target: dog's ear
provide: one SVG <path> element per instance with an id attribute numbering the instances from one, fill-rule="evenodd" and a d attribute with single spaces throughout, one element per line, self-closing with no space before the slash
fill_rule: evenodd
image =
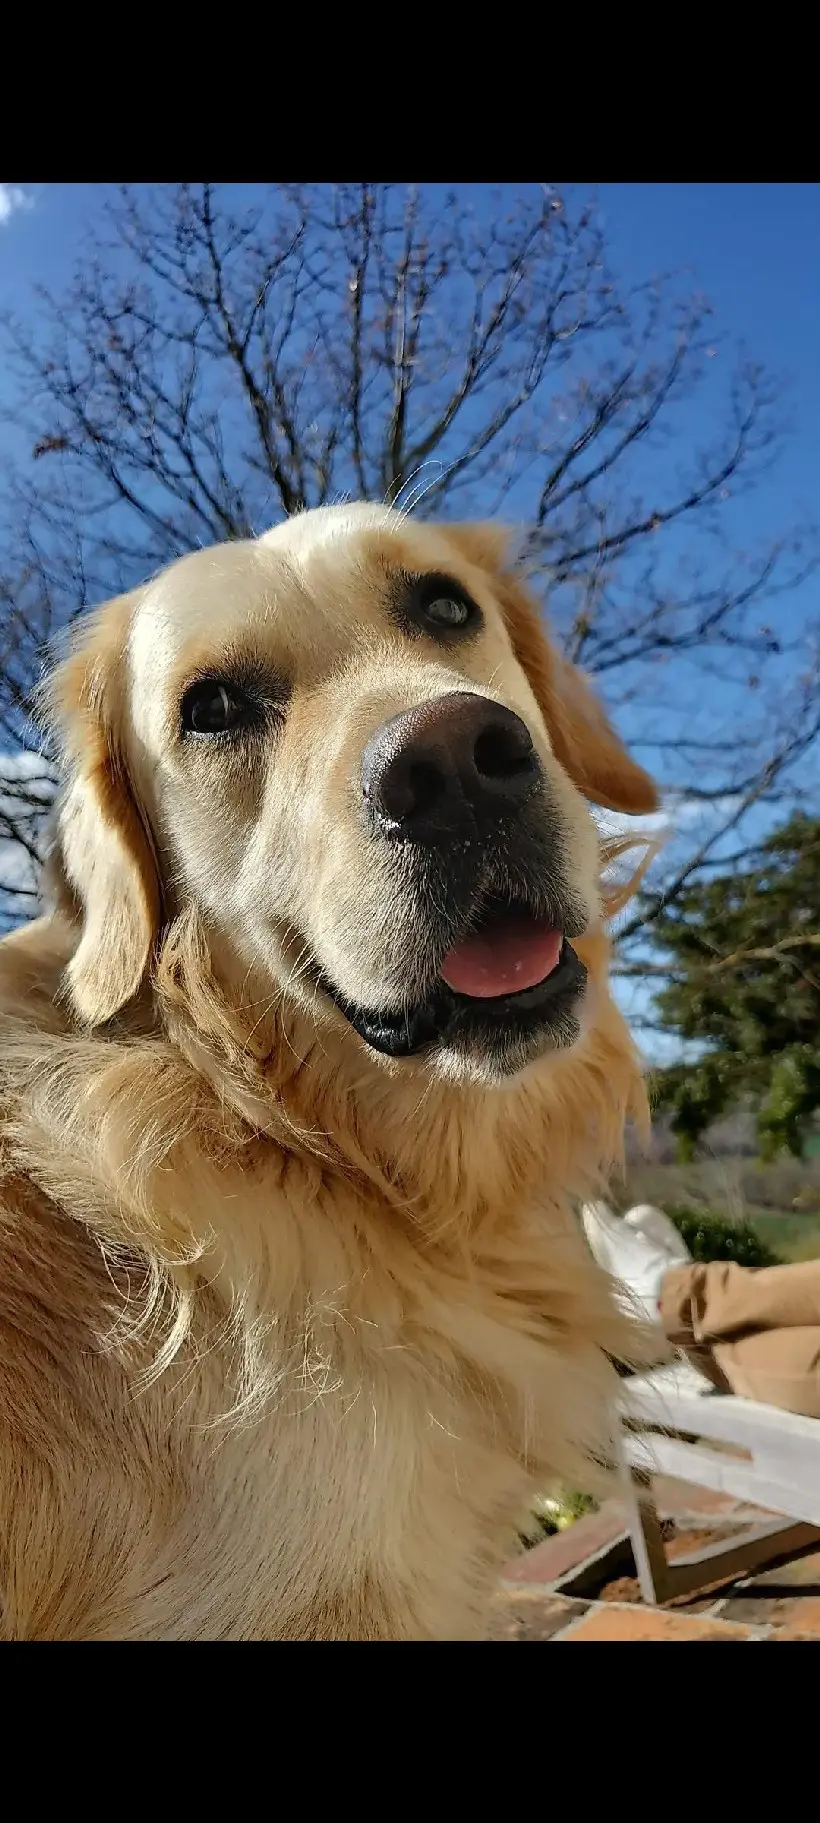
<path id="1" fill-rule="evenodd" d="M 583 795 L 596 805 L 627 814 L 643 814 L 658 808 L 658 791 L 649 774 L 633 759 L 609 721 L 602 704 L 584 673 L 560 654 L 546 633 L 538 603 L 519 577 L 503 574 L 496 585 L 512 646 L 545 719 L 555 756 Z"/>
<path id="2" fill-rule="evenodd" d="M 509 566 L 512 533 L 501 525 L 476 523 L 446 526 L 447 534 L 465 559 L 487 572 L 503 614 L 515 655 L 525 674 L 547 725 L 554 753 L 574 784 L 591 802 L 612 810 L 635 815 L 656 809 L 659 797 L 653 780 L 627 752 L 585 675 L 558 652 L 547 632 L 539 604 L 518 573 Z"/>
<path id="3" fill-rule="evenodd" d="M 41 692 L 40 708 L 57 741 L 66 775 L 59 799 L 46 878 L 60 910 L 80 922 L 80 939 L 67 971 L 67 987 L 75 1012 L 92 1028 L 109 1020 L 140 990 L 160 924 L 159 878 L 151 838 L 134 796 L 123 748 L 124 649 L 129 622 L 139 590 L 110 602 L 78 623 L 69 656 L 55 669 Z"/>
<path id="4" fill-rule="evenodd" d="M 492 521 L 445 523 L 441 528 L 460 554 L 476 567 L 496 576 L 510 560 L 514 536 L 512 528 L 501 523 Z"/>

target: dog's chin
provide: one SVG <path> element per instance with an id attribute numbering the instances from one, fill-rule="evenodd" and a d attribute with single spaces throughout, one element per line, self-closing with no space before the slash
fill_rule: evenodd
<path id="1" fill-rule="evenodd" d="M 550 933 L 553 950 L 543 977 L 520 986 L 508 980 L 502 993 L 487 991 L 493 986 L 492 973 L 480 983 L 481 992 L 460 991 L 464 983 L 457 979 L 452 985 L 440 971 L 422 996 L 399 1007 L 364 1006 L 348 998 L 322 970 L 317 983 L 370 1050 L 388 1058 L 437 1062 L 446 1076 L 502 1080 L 514 1075 L 546 1053 L 563 1051 L 574 1044 L 580 1035 L 580 1014 L 588 974 L 566 935 L 553 929 Z M 493 915 L 499 913 L 496 905 L 480 934 L 490 936 L 490 959 Z M 571 934 L 578 933 L 575 920 Z"/>
<path id="2" fill-rule="evenodd" d="M 324 979 L 322 985 L 351 1026 L 372 1050 L 395 1059 L 426 1057 L 437 1051 L 446 1051 L 454 1064 L 461 1057 L 470 1075 L 478 1064 L 481 1075 L 506 1077 L 515 1074 L 544 1053 L 569 1048 L 580 1035 L 579 1011 L 586 983 L 586 969 L 565 938 L 556 968 L 540 984 L 501 996 L 476 998 L 458 993 L 441 980 L 423 1003 L 398 1011 L 366 1009 L 350 1002 Z"/>

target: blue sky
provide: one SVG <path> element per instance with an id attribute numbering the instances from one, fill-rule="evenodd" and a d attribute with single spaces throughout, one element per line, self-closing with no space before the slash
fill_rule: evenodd
<path id="1" fill-rule="evenodd" d="M 715 307 L 715 340 L 727 335 L 784 382 L 789 431 L 776 467 L 748 501 L 740 497 L 731 507 L 737 545 L 753 544 L 798 519 L 820 519 L 818 500 L 820 473 L 820 184 L 600 184 L 568 187 L 597 198 L 605 220 L 610 262 L 625 280 L 641 280 L 670 269 L 680 274 L 681 289 L 702 289 Z M 41 284 L 58 293 L 70 278 L 88 230 L 112 185 L 0 185 L 0 306 L 24 315 L 34 286 Z M 795 627 L 815 615 L 819 584 L 814 578 L 776 608 L 786 626 Z M 682 434 L 700 442 L 710 434 L 714 395 L 708 387 L 682 423 Z M 463 185 L 480 214 L 494 207 L 490 185 Z M 230 186 L 239 200 L 252 186 Z M 0 405 L 6 389 L 0 370 Z M 668 460 L 686 453 L 676 448 Z"/>
<path id="2" fill-rule="evenodd" d="M 716 335 L 726 332 L 745 345 L 749 353 L 785 380 L 790 424 L 788 440 L 776 469 L 749 508 L 748 532 L 756 535 L 793 517 L 816 513 L 820 451 L 820 184 L 602 184 L 573 188 L 597 196 L 605 219 L 613 263 L 627 278 L 640 279 L 662 270 L 680 271 L 683 285 L 701 288 L 714 303 Z M 114 186 L 87 184 L 0 185 L 0 307 L 25 312 L 37 284 L 60 291 L 81 254 L 85 232 Z M 480 212 L 491 206 L 489 185 L 463 185 Z M 692 418 L 693 436 L 708 428 L 709 401 L 705 397 L 701 417 Z M 240 197 L 254 186 L 229 186 Z"/>
<path id="3" fill-rule="evenodd" d="M 820 440 L 820 184 L 679 184 L 602 184 L 595 186 L 618 262 L 635 276 L 666 268 L 687 268 L 715 306 L 717 330 L 726 330 L 743 342 L 751 355 L 786 380 L 792 419 L 787 448 L 765 490 L 765 511 L 774 523 L 802 510 L 817 513 Z M 757 523 L 761 501 L 754 508 Z"/>
<path id="4" fill-rule="evenodd" d="M 785 402 L 790 422 L 788 438 L 776 468 L 750 503 L 737 503 L 736 524 L 739 541 L 761 537 L 796 518 L 817 515 L 820 405 L 820 184 L 603 184 L 571 187 L 583 195 L 596 194 L 603 212 L 613 264 L 626 279 L 640 280 L 665 269 L 681 273 L 681 288 L 701 288 L 715 305 L 715 337 L 727 333 L 785 382 Z M 116 186 L 87 184 L 0 185 L 0 306 L 25 314 L 38 283 L 58 292 L 70 278 L 89 224 L 99 217 L 101 202 Z M 708 433 L 711 399 L 707 389 L 688 426 L 694 441 Z M 481 212 L 493 206 L 491 187 L 460 185 Z M 233 185 L 229 188 L 241 201 L 255 186 Z M 0 370 L 0 403 L 6 390 Z M 800 612 L 801 603 L 794 601 L 788 611 Z"/>
<path id="5" fill-rule="evenodd" d="M 751 353 L 793 381 L 795 425 L 788 455 L 773 486 L 772 509 L 816 500 L 816 474 L 820 451 L 815 429 L 820 415 L 820 183 L 790 184 L 627 184 L 605 183 L 575 188 L 598 198 L 606 220 L 611 251 L 622 272 L 637 278 L 665 269 L 687 270 L 716 306 L 716 323 L 745 342 Z M 98 214 L 100 202 L 115 186 L 86 184 L 0 186 L 0 191 L 22 191 L 33 206 L 15 208 L 5 217 L 0 203 L 0 305 L 21 308 L 37 282 L 57 289 L 69 276 L 82 249 L 84 229 Z M 489 185 L 465 185 L 480 210 L 489 206 Z M 252 186 L 231 186 L 239 196 Z"/>

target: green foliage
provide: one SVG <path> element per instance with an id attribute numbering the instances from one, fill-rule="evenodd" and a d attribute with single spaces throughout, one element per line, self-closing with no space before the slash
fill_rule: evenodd
<path id="1" fill-rule="evenodd" d="M 590 1496 L 579 1492 L 562 1490 L 557 1496 L 541 1498 L 535 1501 L 532 1510 L 528 1513 L 519 1529 L 520 1542 L 527 1548 L 562 1530 L 586 1514 L 597 1510 L 597 1502 Z"/>
<path id="2" fill-rule="evenodd" d="M 762 1267 L 779 1264 L 779 1257 L 748 1222 L 735 1222 L 715 1210 L 699 1209 L 686 1205 L 666 1205 L 666 1212 L 674 1223 L 694 1260 L 701 1262 L 718 1261 L 733 1261 L 745 1267 Z"/>
<path id="3" fill-rule="evenodd" d="M 758 1116 L 758 1129 L 761 1157 L 769 1161 L 786 1149 L 797 1157 L 802 1154 L 807 1120 L 820 1104 L 820 1052 L 816 1040 L 813 1046 L 806 1043 L 785 1050 L 773 1067 L 768 1093 L 761 1104 Z"/>
<path id="4" fill-rule="evenodd" d="M 797 813 L 763 842 L 751 865 L 706 881 L 693 882 L 670 907 L 648 900 L 653 937 L 669 962 L 670 978 L 655 1002 L 661 1023 L 684 1040 L 703 1044 L 700 1058 L 657 1073 L 657 1103 L 670 1109 L 681 1159 L 690 1159 L 704 1130 L 725 1111 L 748 1102 L 757 1106 L 760 1153 L 769 1160 L 785 1152 L 800 1156 L 811 1120 L 820 1099 L 820 819 Z"/>

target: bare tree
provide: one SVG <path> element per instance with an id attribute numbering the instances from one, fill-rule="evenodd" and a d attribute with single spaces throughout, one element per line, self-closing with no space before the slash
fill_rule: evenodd
<path id="1" fill-rule="evenodd" d="M 7 476 L 0 541 L 0 748 L 0 879 L 8 921 L 31 910 L 50 772 L 27 719 L 42 646 L 83 606 L 137 581 L 191 546 L 248 535 L 299 509 L 347 496 L 397 500 L 427 516 L 504 516 L 524 529 L 524 554 L 543 581 L 553 619 L 573 657 L 595 675 L 626 733 L 686 809 L 687 823 L 669 851 L 661 884 L 667 899 L 724 851 L 727 831 L 740 846 L 755 806 L 789 798 L 819 751 L 820 703 L 814 629 L 782 601 L 814 568 L 812 537 L 791 532 L 756 552 L 732 548 L 736 494 L 761 482 L 781 435 L 776 391 L 758 367 L 732 359 L 716 340 L 708 304 L 698 296 L 681 299 L 669 279 L 624 288 L 611 273 L 595 208 L 536 184 L 474 217 L 464 193 L 379 184 L 259 187 L 253 207 L 237 207 L 230 192 L 209 184 L 126 188 L 104 212 L 65 297 L 39 292 L 26 323 L 5 319 L 6 348 L 19 385 L 10 413 L 23 453 Z M 625 926 L 624 943 L 639 944 L 652 899 Z M 714 430 L 693 447 L 692 409 Z"/>

